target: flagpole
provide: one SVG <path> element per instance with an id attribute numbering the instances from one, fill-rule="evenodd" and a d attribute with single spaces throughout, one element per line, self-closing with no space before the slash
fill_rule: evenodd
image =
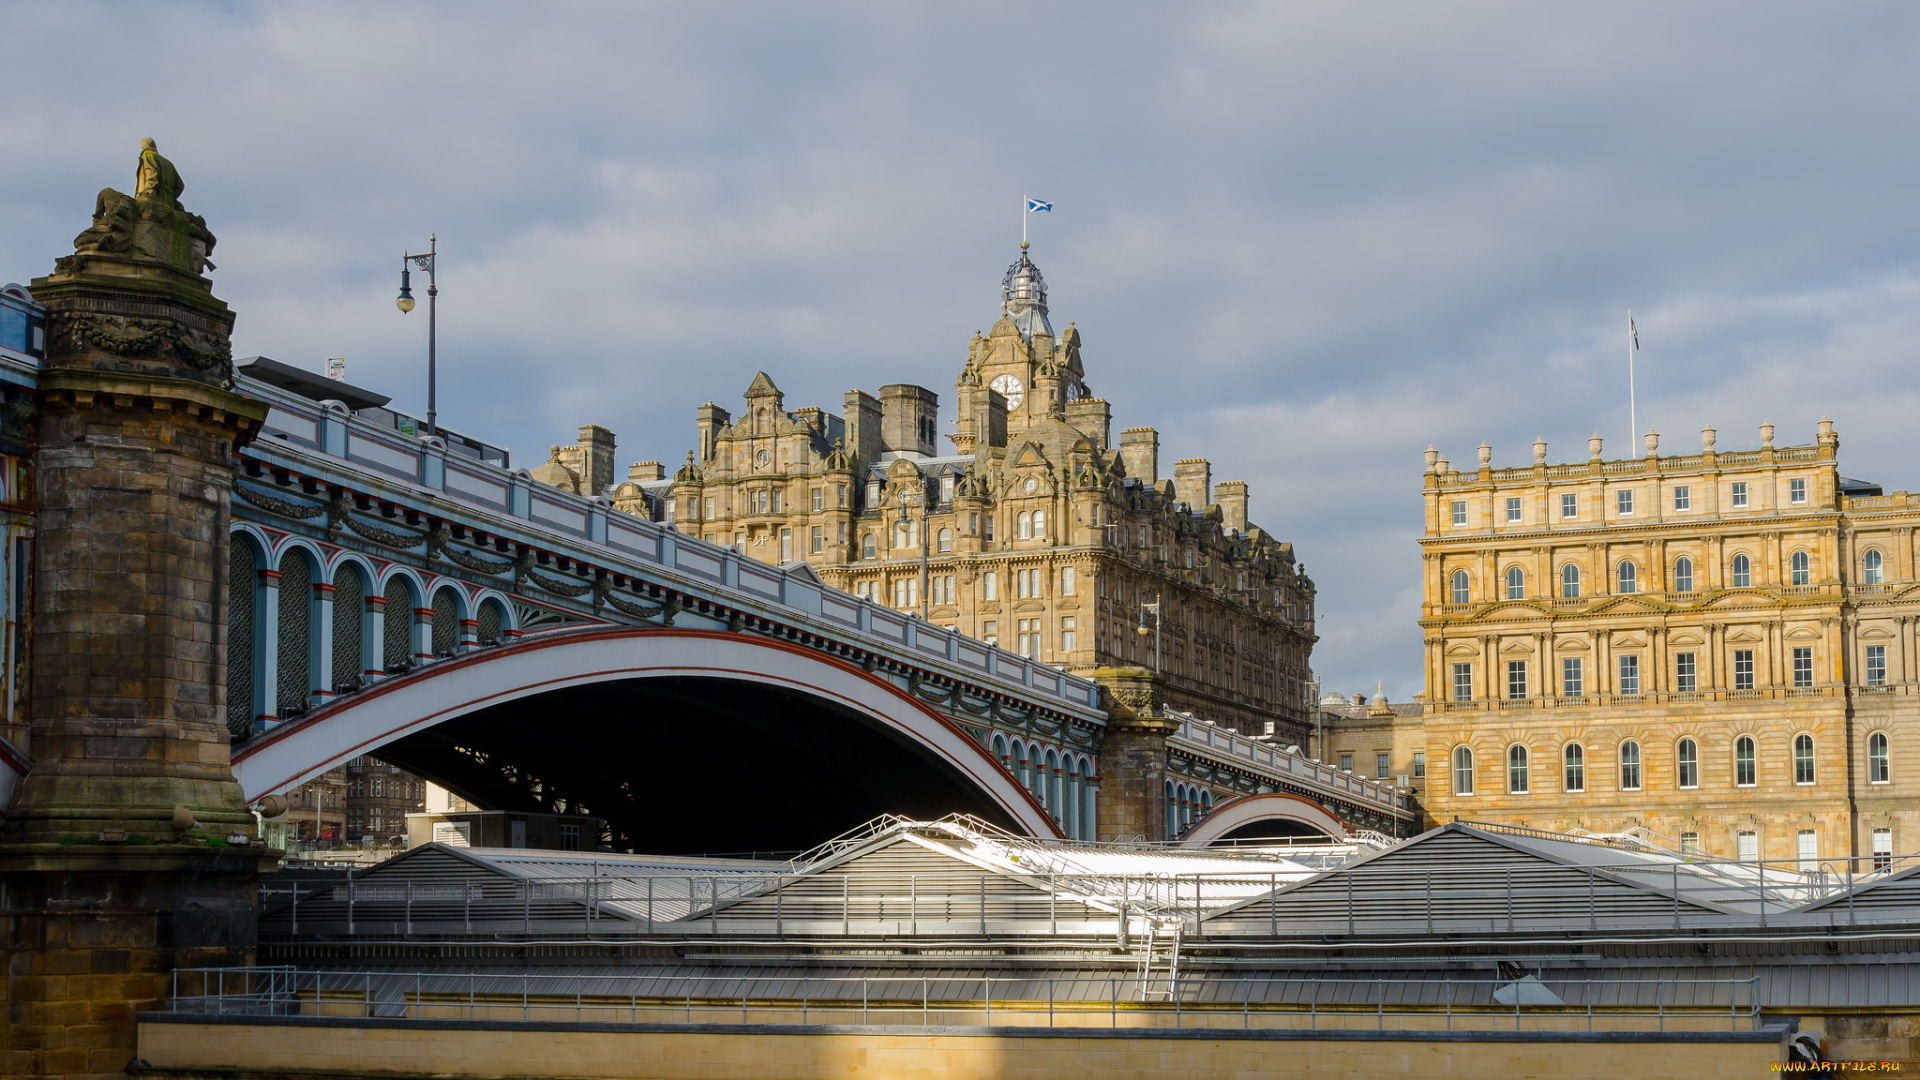
<path id="1" fill-rule="evenodd" d="M 1022 250 L 1026 248 L 1028 241 L 1028 219 L 1030 215 L 1029 204 L 1029 197 L 1023 195 L 1022 204 L 1023 208 L 1022 217 Z"/>
<path id="2" fill-rule="evenodd" d="M 1634 383 L 1634 354 L 1636 346 L 1633 336 L 1631 310 L 1629 309 L 1629 329 L 1628 340 L 1630 407 L 1630 424 L 1632 428 L 1626 449 L 1629 457 L 1636 456 L 1635 444 L 1638 438 L 1637 419 L 1637 402 Z"/>

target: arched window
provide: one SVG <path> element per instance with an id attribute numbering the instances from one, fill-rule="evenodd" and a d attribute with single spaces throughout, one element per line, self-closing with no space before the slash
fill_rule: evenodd
<path id="1" fill-rule="evenodd" d="M 1525 598 L 1525 573 L 1521 567 L 1515 566 L 1508 569 L 1505 576 L 1507 599 L 1516 600 Z"/>
<path id="2" fill-rule="evenodd" d="M 1869 760 L 1868 774 L 1871 783 L 1886 783 L 1890 781 L 1890 767 L 1889 740 L 1886 734 L 1877 732 L 1870 735 L 1868 740 Z"/>
<path id="3" fill-rule="evenodd" d="M 1032 516 L 1033 537 L 1044 539 L 1046 530 L 1046 514 L 1044 510 L 1035 510 Z"/>
<path id="4" fill-rule="evenodd" d="M 345 562 L 336 569 L 332 602 L 332 656 L 331 685 L 337 692 L 362 674 L 364 669 L 362 649 L 366 587 L 364 575 L 357 564 Z"/>
<path id="5" fill-rule="evenodd" d="M 1732 587 L 1750 587 L 1752 583 L 1751 578 L 1751 562 L 1746 554 L 1737 554 L 1732 561 Z"/>
<path id="6" fill-rule="evenodd" d="M 861 555 L 864 560 L 875 560 L 877 552 L 875 535 L 870 532 L 862 535 L 861 548 Z"/>
<path id="7" fill-rule="evenodd" d="M 1010 757 L 1004 737 L 996 733 L 991 740 L 990 749 L 994 757 L 1005 766 L 1010 766 Z"/>
<path id="8" fill-rule="evenodd" d="M 1577 565 L 1570 563 L 1563 566 L 1561 573 L 1562 598 L 1578 598 L 1580 594 L 1580 571 Z"/>
<path id="9" fill-rule="evenodd" d="M 953 535 L 951 529 L 942 527 L 937 534 L 937 551 L 942 554 L 951 552 Z"/>
<path id="10" fill-rule="evenodd" d="M 1796 785 L 1810 785 L 1815 783 L 1815 752 L 1814 741 L 1811 735 L 1802 733 L 1794 738 L 1794 781 Z"/>
<path id="11" fill-rule="evenodd" d="M 489 598 L 479 606 L 477 635 L 479 645 L 496 645 L 504 643 L 508 626 L 507 614 L 504 607 L 498 600 Z"/>
<path id="12" fill-rule="evenodd" d="M 1696 788 L 1698 784 L 1698 751 L 1696 742 L 1691 738 L 1683 738 L 1677 745 L 1677 782 L 1679 788 Z"/>
<path id="13" fill-rule="evenodd" d="M 1742 735 L 1736 739 L 1734 757 L 1736 785 L 1741 787 L 1754 786 L 1757 782 L 1756 744 L 1751 736 Z"/>
<path id="14" fill-rule="evenodd" d="M 1883 556 L 1878 550 L 1868 550 L 1864 558 L 1864 584 L 1883 584 Z"/>
<path id="15" fill-rule="evenodd" d="M 278 670 L 276 705 L 277 715 L 284 717 L 304 712 L 310 701 L 314 684 L 312 680 L 314 573 L 312 562 L 303 550 L 295 548 L 285 551 L 281 557 L 278 596 L 279 638 L 276 657 Z"/>
<path id="16" fill-rule="evenodd" d="M 1031 539 L 1034 534 L 1031 513 L 1022 511 L 1016 516 L 1016 539 Z"/>
<path id="17" fill-rule="evenodd" d="M 259 707 L 257 698 L 259 653 L 256 649 L 257 618 L 259 595 L 257 554 L 252 541 L 243 532 L 231 536 L 229 567 L 226 723 L 231 734 L 237 737 L 250 733 Z"/>
<path id="18" fill-rule="evenodd" d="M 1456 570 L 1452 575 L 1452 604 L 1465 604 L 1470 602 L 1470 578 L 1466 570 Z"/>
<path id="19" fill-rule="evenodd" d="M 451 656 L 458 652 L 460 634 L 458 600 L 451 588 L 442 588 L 435 592 L 432 605 L 432 652 L 435 657 Z"/>
<path id="20" fill-rule="evenodd" d="M 1622 790 L 1639 790 L 1641 786 L 1641 763 L 1640 748 L 1635 741 L 1630 740 L 1620 745 L 1620 785 Z"/>
<path id="21" fill-rule="evenodd" d="M 1694 567 L 1690 558 L 1683 556 L 1676 560 L 1674 567 L 1674 591 L 1681 593 L 1690 593 L 1694 591 Z"/>
<path id="22" fill-rule="evenodd" d="M 1457 747 L 1453 755 L 1454 791 L 1455 795 L 1472 795 L 1474 791 L 1473 758 L 1471 750 L 1465 746 Z"/>
<path id="23" fill-rule="evenodd" d="M 406 578 L 397 574 L 388 581 L 383 593 L 385 599 L 383 621 L 383 659 L 385 670 L 391 672 L 404 671 L 414 663 L 413 628 L 415 621 L 413 592 Z"/>
<path id="24" fill-rule="evenodd" d="M 1568 743 L 1564 751 L 1564 778 L 1565 791 L 1575 793 L 1584 791 L 1584 749 L 1579 743 Z"/>
<path id="25" fill-rule="evenodd" d="M 1508 748 L 1508 777 L 1509 793 L 1522 794 L 1529 792 L 1529 770 L 1528 751 L 1524 746 L 1515 745 Z"/>
<path id="26" fill-rule="evenodd" d="M 1637 591 L 1637 571 L 1635 565 L 1629 561 L 1624 561 L 1619 564 L 1618 573 L 1618 593 L 1629 594 Z"/>
<path id="27" fill-rule="evenodd" d="M 1808 555 L 1805 551 L 1795 551 L 1792 555 L 1790 561 L 1791 584 L 1797 586 L 1810 585 L 1810 561 Z"/>

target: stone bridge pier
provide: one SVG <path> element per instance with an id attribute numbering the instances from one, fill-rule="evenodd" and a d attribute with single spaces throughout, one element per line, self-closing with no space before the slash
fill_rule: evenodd
<path id="1" fill-rule="evenodd" d="M 273 866 L 231 772 L 224 709 L 226 551 L 234 449 L 257 432 L 267 407 L 231 391 L 230 312 L 200 272 L 214 238 L 177 200 L 181 185 L 170 163 L 150 148 L 142 155 L 135 195 L 101 191 L 93 224 L 32 292 L 50 310 L 34 458 L 37 528 L 32 607 L 30 770 L 0 829 L 0 958 L 6 962 L 0 1076 L 120 1076 L 134 1052 L 132 1013 L 163 999 L 175 966 L 248 964 L 255 935 L 255 877 Z"/>

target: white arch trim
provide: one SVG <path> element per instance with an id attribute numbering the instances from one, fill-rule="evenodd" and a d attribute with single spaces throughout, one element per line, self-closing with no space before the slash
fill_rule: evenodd
<path id="1" fill-rule="evenodd" d="M 1196 824 L 1180 842 L 1180 847 L 1204 847 L 1240 827 L 1257 821 L 1283 819 L 1306 824 L 1337 840 L 1347 839 L 1351 833 L 1344 821 L 1320 804 L 1301 796 L 1283 792 L 1275 792 L 1243 796 L 1218 805 L 1209 815 Z"/>
<path id="2" fill-rule="evenodd" d="M 233 769 L 249 802 L 289 788 L 408 735 L 493 705 L 571 687 L 636 678 L 713 677 L 798 690 L 845 707 L 903 734 L 982 791 L 1029 835 L 1055 838 L 1063 835 L 1032 794 L 958 727 L 904 691 L 854 666 L 789 643 L 717 631 L 690 629 L 600 628 L 543 635 L 512 645 L 465 654 L 386 681 L 322 707 L 237 749 Z"/>

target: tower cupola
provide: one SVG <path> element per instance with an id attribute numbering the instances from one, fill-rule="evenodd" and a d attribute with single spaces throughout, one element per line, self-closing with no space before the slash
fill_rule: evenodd
<path id="1" fill-rule="evenodd" d="M 1048 321 L 1047 290 L 1042 274 L 1029 257 L 1027 244 L 1023 242 L 1018 260 L 1010 266 L 1003 280 L 1003 314 L 1016 325 L 1024 337 L 1030 340 L 1037 335 L 1053 338 L 1054 334 Z"/>

